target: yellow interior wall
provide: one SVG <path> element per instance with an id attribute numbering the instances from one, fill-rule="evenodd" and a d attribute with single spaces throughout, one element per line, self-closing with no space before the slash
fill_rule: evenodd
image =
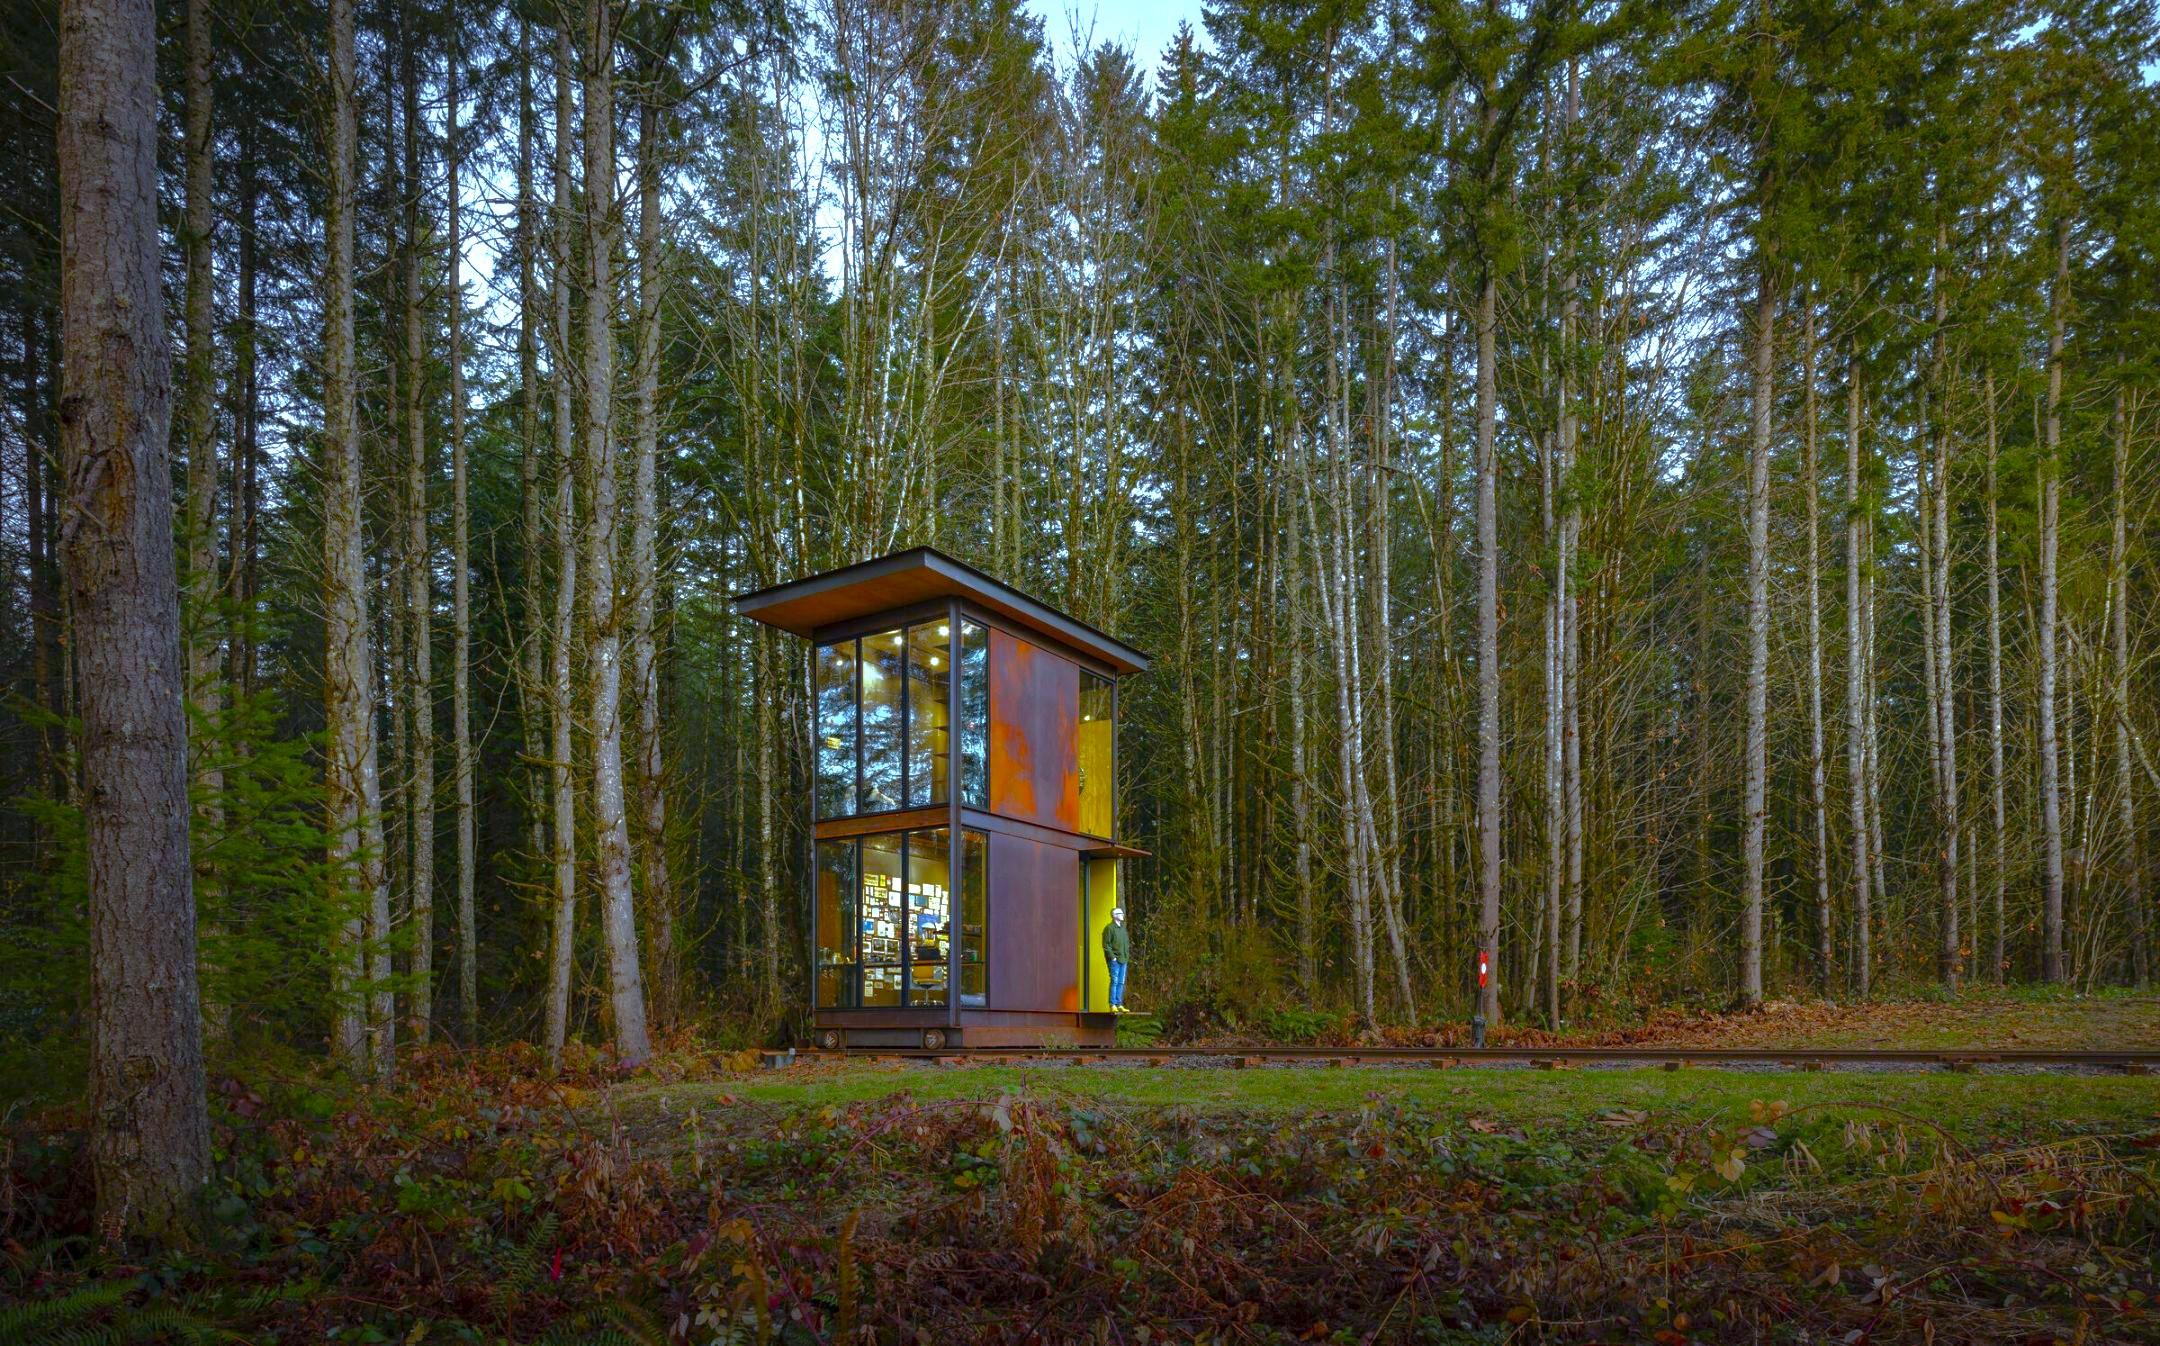
<path id="1" fill-rule="evenodd" d="M 1108 838 L 1113 835 L 1114 756 L 1113 741 L 1114 724 L 1108 718 L 1081 721 L 1077 727 L 1077 761 L 1084 787 L 1081 792 L 1079 826 L 1081 831 L 1089 835 Z"/>
<path id="2" fill-rule="evenodd" d="M 1085 995 L 1084 1011 L 1109 1012 L 1109 974 L 1102 948 L 1102 930 L 1111 922 L 1111 910 L 1118 905 L 1118 860 L 1105 858 L 1085 861 L 1085 894 L 1082 906 L 1081 972 Z"/>

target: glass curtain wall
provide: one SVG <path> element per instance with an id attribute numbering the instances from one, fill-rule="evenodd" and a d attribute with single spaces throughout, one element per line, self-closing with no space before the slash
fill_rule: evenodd
<path id="1" fill-rule="evenodd" d="M 862 747 L 858 812 L 878 811 L 903 807 L 904 761 L 902 751 L 905 702 L 904 632 L 898 630 L 865 636 L 861 641 L 861 699 Z"/>
<path id="2" fill-rule="evenodd" d="M 818 1008 L 938 1007 L 948 1004 L 955 896 L 948 852 L 950 829 L 934 828 L 817 842 L 815 885 L 816 1003 Z M 986 839 L 981 832 L 963 831 L 962 891 L 960 898 L 961 1004 L 982 1005 L 986 986 Z"/>
<path id="3" fill-rule="evenodd" d="M 989 805 L 987 759 L 989 723 L 989 632 L 981 623 L 963 620 L 961 633 L 959 710 L 962 765 L 961 800 L 966 806 L 987 809 Z"/>
<path id="4" fill-rule="evenodd" d="M 814 924 L 816 944 L 815 1002 L 819 1007 L 852 1008 L 857 1004 L 858 932 L 860 888 L 857 871 L 857 848 L 852 840 L 817 842 L 814 882 Z"/>
<path id="5" fill-rule="evenodd" d="M 948 1004 L 948 963 L 951 946 L 951 888 L 947 829 L 907 833 L 906 884 L 909 975 L 907 993 L 909 1005 L 940 1006 Z"/>
<path id="6" fill-rule="evenodd" d="M 814 683 L 816 733 L 814 802 L 816 817 L 843 816 L 854 812 L 857 760 L 857 705 L 856 642 L 852 640 L 819 647 L 817 653 Z"/>
<path id="7" fill-rule="evenodd" d="M 904 834 L 896 833 L 862 838 L 860 845 L 861 901 L 861 957 L 863 976 L 861 1004 L 866 1007 L 897 1007 L 901 1005 L 901 974 L 905 959 Z"/>
<path id="8" fill-rule="evenodd" d="M 938 805 L 950 800 L 952 757 L 951 693 L 954 658 L 950 619 L 940 618 L 823 645 L 816 652 L 814 679 L 816 725 L 814 799 L 816 818 L 823 819 Z M 987 658 L 976 660 L 986 674 Z"/>
<path id="9" fill-rule="evenodd" d="M 948 800 L 950 761 L 951 627 L 946 621 L 916 625 L 908 629 L 906 794 L 908 807 L 925 807 Z"/>

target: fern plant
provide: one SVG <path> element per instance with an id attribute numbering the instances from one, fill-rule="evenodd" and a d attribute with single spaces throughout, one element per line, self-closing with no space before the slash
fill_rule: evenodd
<path id="1" fill-rule="evenodd" d="M 97 1281 L 41 1303 L 0 1308 L 0 1340 L 15 1346 L 118 1346 L 122 1343 L 154 1343 L 180 1346 L 211 1342 L 222 1335 L 218 1328 L 175 1305 L 161 1302 L 138 1306 L 128 1303 L 138 1284 L 130 1280 Z"/>
<path id="2" fill-rule="evenodd" d="M 554 1211 L 547 1211 L 540 1216 L 523 1242 L 512 1246 L 504 1261 L 494 1288 L 494 1305 L 498 1318 L 506 1318 L 519 1299 L 539 1289 L 544 1276 L 549 1252 L 558 1234 L 559 1220 Z"/>
<path id="3" fill-rule="evenodd" d="M 647 1311 L 632 1305 L 624 1304 L 585 1311 L 555 1324 L 541 1339 L 542 1346 L 668 1346 L 668 1334 L 663 1324 Z"/>

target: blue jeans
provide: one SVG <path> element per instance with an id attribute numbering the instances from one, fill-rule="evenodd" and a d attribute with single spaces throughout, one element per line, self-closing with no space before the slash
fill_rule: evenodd
<path id="1" fill-rule="evenodd" d="M 1108 963 L 1109 975 L 1109 1004 L 1114 1007 L 1121 1006 L 1123 1001 L 1127 969 L 1127 963 L 1111 959 Z"/>

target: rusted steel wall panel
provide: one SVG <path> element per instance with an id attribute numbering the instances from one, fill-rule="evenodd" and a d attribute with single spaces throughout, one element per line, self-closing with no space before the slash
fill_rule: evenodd
<path id="1" fill-rule="evenodd" d="M 1077 851 L 1002 834 L 989 836 L 989 1009 L 1077 1011 L 1079 1006 L 1077 919 L 1079 861 Z"/>
<path id="2" fill-rule="evenodd" d="M 1079 779 L 1077 753 L 1079 669 L 1073 662 L 995 628 L 991 633 L 990 811 L 1074 832 L 1079 826 Z"/>

